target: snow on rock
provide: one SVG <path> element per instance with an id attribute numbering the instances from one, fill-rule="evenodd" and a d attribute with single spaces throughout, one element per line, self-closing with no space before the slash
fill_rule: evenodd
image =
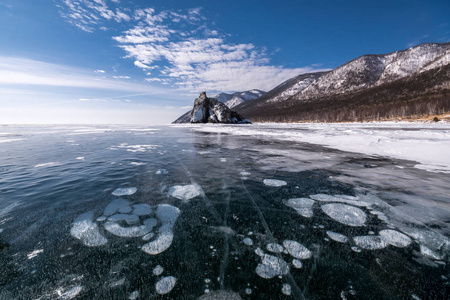
<path id="1" fill-rule="evenodd" d="M 297 213 L 304 217 L 308 218 L 312 217 L 314 213 L 313 214 L 312 206 L 314 205 L 315 201 L 307 198 L 293 198 L 283 202 L 285 205 L 290 207 L 296 210 Z"/>
<path id="2" fill-rule="evenodd" d="M 70 232 L 72 236 L 82 241 L 85 245 L 90 247 L 97 246 L 105 245 L 107 243 L 107 239 L 102 235 L 100 233 L 97 224 L 93 222 L 93 212 L 88 212 L 83 214 L 82 214 L 75 219 L 72 224 L 72 227 Z"/>
<path id="3" fill-rule="evenodd" d="M 265 185 L 273 187 L 279 187 L 287 185 L 287 182 L 285 181 L 273 179 L 264 179 L 263 182 Z"/>
<path id="4" fill-rule="evenodd" d="M 173 186 L 169 188 L 168 195 L 174 197 L 183 201 L 188 201 L 193 198 L 203 194 L 203 190 L 202 189 L 198 184 L 189 184 L 191 185 L 177 186 Z"/>
<path id="5" fill-rule="evenodd" d="M 410 245 L 412 241 L 411 238 L 404 234 L 394 230 L 389 229 L 385 229 L 380 231 L 379 234 L 387 243 L 396 247 L 400 247 L 401 248 L 406 247 Z"/>
<path id="6" fill-rule="evenodd" d="M 146 204 L 136 204 L 132 206 L 133 208 L 133 214 L 140 216 L 144 216 L 149 215 L 152 213 L 152 208 L 150 205 Z"/>
<path id="7" fill-rule="evenodd" d="M 181 211 L 178 208 L 168 204 L 159 204 L 156 213 L 156 217 L 160 220 L 162 224 L 158 231 L 158 234 L 155 240 L 148 243 L 144 245 L 141 249 L 145 252 L 149 254 L 154 255 L 161 253 L 169 248 L 172 243 L 173 239 L 173 227 Z"/>
<path id="8" fill-rule="evenodd" d="M 333 219 L 343 224 L 351 226 L 363 226 L 366 220 L 366 216 L 365 212 L 360 209 L 356 207 L 344 204 L 336 203 L 326 204 L 321 207 L 323 212 Z"/>
<path id="9" fill-rule="evenodd" d="M 155 286 L 157 294 L 166 294 L 170 292 L 174 287 L 176 283 L 177 279 L 175 277 L 171 276 L 167 276 L 158 281 Z"/>
<path id="10" fill-rule="evenodd" d="M 346 243 L 348 240 L 347 236 L 346 236 L 342 234 L 331 231 L 327 231 L 326 233 L 330 239 L 334 240 L 334 241 L 342 243 Z"/>
<path id="11" fill-rule="evenodd" d="M 289 265 L 283 260 L 274 256 L 266 254 L 262 257 L 262 262 L 257 266 L 256 271 L 257 275 L 258 275 L 263 278 L 268 279 L 272 278 L 276 276 L 283 275 L 287 274 L 289 271 Z"/>
<path id="12" fill-rule="evenodd" d="M 132 187 L 128 188 L 119 188 L 113 191 L 112 194 L 112 195 L 117 196 L 123 196 L 130 195 L 134 194 L 137 190 L 137 188 L 135 187 Z"/>
<path id="13" fill-rule="evenodd" d="M 389 244 L 380 236 L 368 235 L 370 236 L 357 236 L 353 238 L 354 241 L 356 245 L 360 248 L 370 250 L 382 249 L 388 246 Z"/>
<path id="14" fill-rule="evenodd" d="M 269 243 L 268 245 L 267 243 L 266 249 L 271 252 L 275 253 L 279 253 L 283 252 L 284 249 L 282 245 L 274 243 Z"/>
<path id="15" fill-rule="evenodd" d="M 295 241 L 291 240 L 285 240 L 283 243 L 284 248 L 288 251 L 289 254 L 295 258 L 300 259 L 306 259 L 310 258 L 312 254 L 311 251 L 301 244 Z"/>

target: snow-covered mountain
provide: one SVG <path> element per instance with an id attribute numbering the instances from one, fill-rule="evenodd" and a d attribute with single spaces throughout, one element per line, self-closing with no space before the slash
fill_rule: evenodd
<path id="1" fill-rule="evenodd" d="M 255 101 L 248 101 L 234 108 L 252 120 L 271 121 L 301 120 L 305 117 L 295 117 L 301 115 L 306 116 L 304 112 L 309 112 L 310 117 L 318 113 L 319 108 L 323 114 L 330 114 L 329 110 L 339 109 L 343 111 L 347 108 L 365 105 L 379 108 L 383 107 L 383 111 L 389 108 L 388 101 L 391 105 L 417 97 L 425 97 L 425 93 L 443 93 L 450 88 L 450 77 L 446 70 L 450 68 L 450 42 L 441 44 L 423 44 L 408 49 L 380 55 L 364 55 L 328 72 L 303 74 L 284 82 Z M 348 116 L 347 119 L 355 119 L 358 111 L 355 107 L 353 116 Z M 413 102 L 401 104 L 407 108 Z M 270 117 L 267 112 L 271 112 Z M 382 105 L 378 102 L 383 101 Z"/>
<path id="2" fill-rule="evenodd" d="M 249 100 L 257 99 L 258 98 L 265 94 L 265 92 L 257 89 L 253 89 L 248 91 L 231 93 L 232 94 L 226 93 L 220 93 L 214 97 L 220 102 L 224 103 L 230 109 Z M 190 114 L 191 110 L 190 110 L 184 114 L 172 123 L 189 123 L 190 119 Z"/>
<path id="3" fill-rule="evenodd" d="M 260 97 L 266 93 L 264 92 L 256 89 L 252 89 L 252 90 L 241 92 L 236 92 L 231 94 L 225 93 L 221 93 L 215 96 L 214 98 L 218 99 L 219 102 L 222 102 L 228 106 L 228 108 L 232 108 L 248 100 L 252 100 Z"/>

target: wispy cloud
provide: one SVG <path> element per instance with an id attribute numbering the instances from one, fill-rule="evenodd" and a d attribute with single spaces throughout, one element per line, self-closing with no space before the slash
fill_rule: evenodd
<path id="1" fill-rule="evenodd" d="M 0 85 L 31 85 L 63 87 L 77 87 L 99 89 L 121 91 L 131 91 L 135 93 L 162 94 L 171 93 L 166 89 L 157 88 L 146 84 L 136 83 L 118 79 L 110 78 L 105 78 L 104 74 L 100 75 L 96 75 L 90 70 L 55 64 L 23 58 L 0 56 Z"/>
<path id="2" fill-rule="evenodd" d="M 317 66 L 310 66 L 299 68 L 286 68 L 282 66 L 274 66 L 270 64 L 270 56 L 264 47 L 259 47 L 249 43 L 236 44 L 228 41 L 227 35 L 222 35 L 215 29 L 208 28 L 208 21 L 202 13 L 201 8 L 195 8 L 187 10 L 166 10 L 157 12 L 154 8 L 136 9 L 121 8 L 118 2 L 106 4 L 105 0 L 63 0 L 64 6 L 60 5 L 61 13 L 68 21 L 83 30 L 88 31 L 94 30 L 95 26 L 100 27 L 104 21 L 129 21 L 126 25 L 130 27 L 122 32 L 111 37 L 126 54 L 125 58 L 132 59 L 135 66 L 143 70 L 147 76 L 152 76 L 145 81 L 171 86 L 176 89 L 191 92 L 202 90 L 211 91 L 235 91 L 256 88 L 264 90 L 269 90 L 283 81 L 302 73 L 326 70 Z M 118 12 L 124 12 L 124 16 Z"/>

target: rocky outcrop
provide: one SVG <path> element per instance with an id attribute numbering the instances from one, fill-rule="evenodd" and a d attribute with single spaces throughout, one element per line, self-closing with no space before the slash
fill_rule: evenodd
<path id="1" fill-rule="evenodd" d="M 190 123 L 222 123 L 241 124 L 245 124 L 252 123 L 247 119 L 243 118 L 241 115 L 236 112 L 229 109 L 224 103 L 220 102 L 215 98 L 209 98 L 206 96 L 206 92 L 202 92 L 198 98 L 194 102 L 194 106 L 190 113 Z"/>

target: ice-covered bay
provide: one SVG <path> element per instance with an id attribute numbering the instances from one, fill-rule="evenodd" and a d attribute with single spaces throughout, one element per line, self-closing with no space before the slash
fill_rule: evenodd
<path id="1" fill-rule="evenodd" d="M 55 299 L 63 297 L 77 299 L 152 299 L 156 297 L 199 299 L 317 299 L 388 299 L 445 299 L 449 293 L 450 217 L 449 174 L 429 171 L 416 167 L 418 163 L 387 156 L 374 156 L 361 152 L 346 152 L 344 148 L 324 147 L 326 139 L 337 140 L 341 135 L 384 136 L 403 142 L 423 134 L 425 144 L 433 133 L 445 145 L 444 125 L 412 125 L 406 129 L 392 125 L 338 124 L 335 129 L 323 124 L 291 125 L 264 125 L 251 126 L 214 126 L 214 131 L 237 130 L 245 135 L 208 132 L 208 127 L 160 127 L 147 133 L 147 127 L 105 126 L 49 126 L 0 128 L 0 135 L 16 136 L 21 139 L 4 143 L 8 148 L 0 147 L 0 285 L 0 299 Z M 324 138 L 323 143 L 307 143 L 312 135 L 315 139 Z M 51 165 L 34 167 L 49 162 L 59 162 Z M 388 142 L 381 139 L 375 146 Z"/>

